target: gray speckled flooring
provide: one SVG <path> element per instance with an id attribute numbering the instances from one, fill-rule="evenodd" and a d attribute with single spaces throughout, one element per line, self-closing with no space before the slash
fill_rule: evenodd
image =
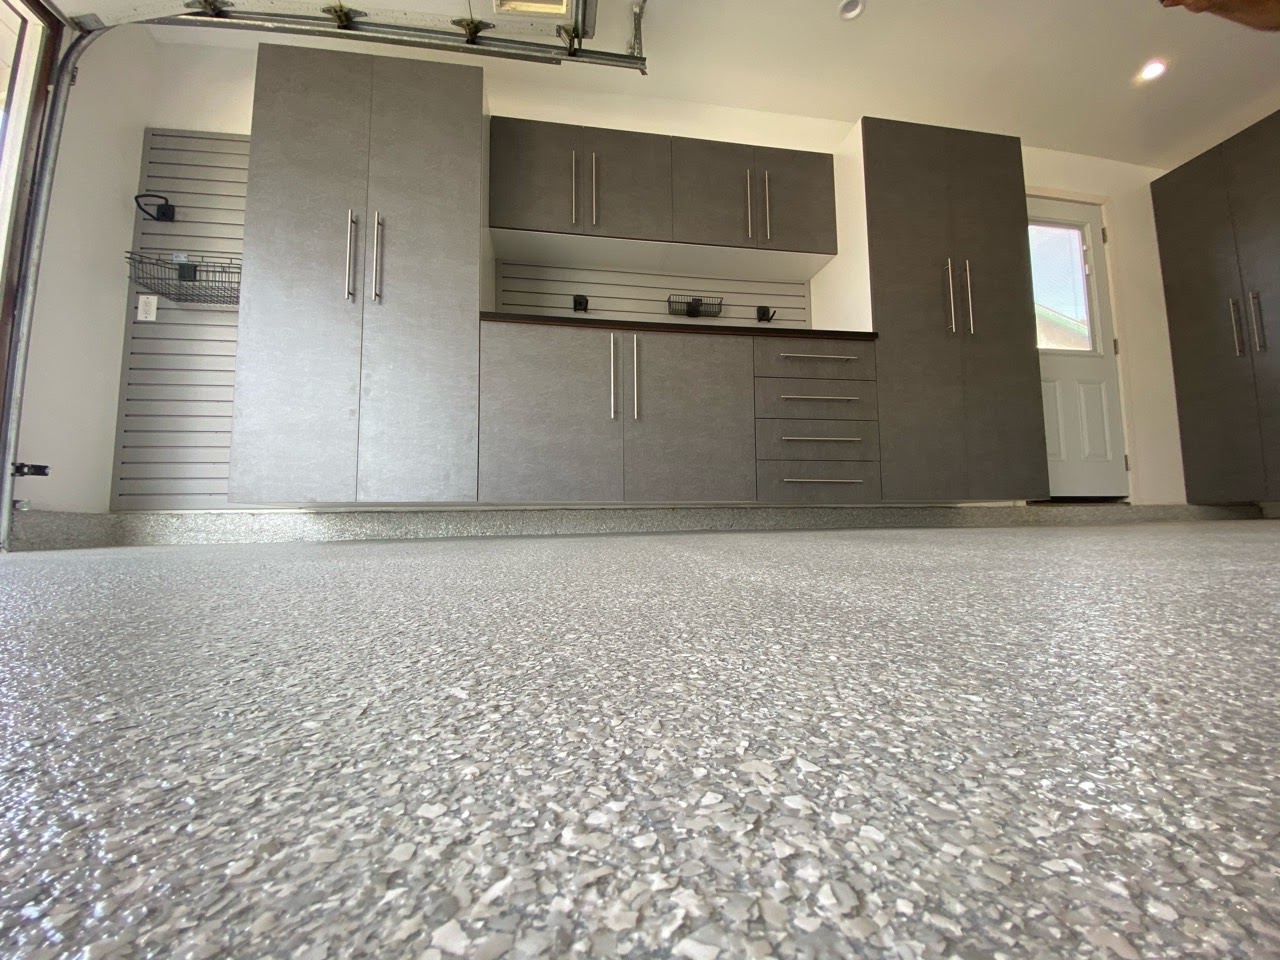
<path id="1" fill-rule="evenodd" d="M 1280 957 L 1280 523 L 1257 521 L 1122 528 L 874 531 L 157 548 L 0 557 L 0 954 L 35 957 L 519 957 L 584 955 L 681 958 L 883 956 L 907 958 Z"/>

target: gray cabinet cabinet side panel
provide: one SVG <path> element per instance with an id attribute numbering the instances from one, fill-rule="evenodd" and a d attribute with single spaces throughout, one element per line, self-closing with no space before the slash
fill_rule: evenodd
<path id="1" fill-rule="evenodd" d="M 747 145 L 675 137 L 672 142 L 673 214 L 673 237 L 678 242 L 755 248 L 763 230 L 752 208 L 757 202 L 754 180 L 755 147 Z M 751 207 L 747 203 L 750 190 Z"/>
<path id="2" fill-rule="evenodd" d="M 589 163 L 585 165 L 582 144 L 582 128 L 578 126 L 499 117 L 491 119 L 489 170 L 489 220 L 492 227 L 566 233 L 582 233 L 584 221 L 581 200 L 585 175 L 589 177 Z"/>
<path id="3" fill-rule="evenodd" d="M 955 130 L 948 155 L 952 165 L 951 205 L 956 262 L 964 261 L 957 276 L 962 302 L 961 338 L 964 355 L 964 399 L 968 500 L 1044 499 L 1049 496 L 1046 442 L 1029 247 L 1027 208 L 1020 142 L 1016 138 Z"/>
<path id="4" fill-rule="evenodd" d="M 1224 146 L 1231 205 L 1244 289 L 1249 342 L 1253 353 L 1254 376 L 1267 481 L 1267 500 L 1280 500 L 1280 174 L 1280 111 L 1229 140 Z"/>
<path id="5" fill-rule="evenodd" d="M 625 364 L 622 373 L 625 398 L 622 411 L 626 426 L 625 467 L 625 497 L 633 502 L 676 502 L 751 501 L 755 499 L 755 434 L 753 404 L 753 346 L 751 337 L 649 333 L 623 337 Z M 638 406 L 632 388 L 633 381 L 639 384 Z"/>
<path id="6" fill-rule="evenodd" d="M 964 434 L 962 344 L 958 330 L 952 334 L 946 264 L 951 252 L 951 233 L 947 202 L 951 179 L 946 164 L 949 132 L 933 127 L 867 118 L 863 122 L 868 229 L 873 319 L 879 336 L 876 346 L 883 489 L 886 501 L 941 501 L 965 499 L 967 492 Z M 953 279 L 964 282 L 958 271 Z"/>
<path id="7" fill-rule="evenodd" d="M 837 238 L 833 156 L 826 154 L 758 147 L 756 151 L 757 195 L 762 231 L 759 236 L 759 246 L 763 249 L 836 254 Z"/>
<path id="8" fill-rule="evenodd" d="M 583 130 L 582 209 L 583 230 L 586 234 L 642 240 L 670 241 L 672 237 L 672 200 L 671 139 L 665 136 L 589 127 Z"/>
<path id="9" fill-rule="evenodd" d="M 349 208 L 360 220 L 354 242 L 362 236 L 367 183 L 371 57 L 264 44 L 259 50 L 245 218 L 245 233 L 230 468 L 230 500 L 245 503 L 353 502 L 356 494 L 361 318 L 359 252 L 353 254 L 355 300 L 343 298 Z"/>
<path id="10" fill-rule="evenodd" d="M 481 323 L 480 500 L 485 502 L 620 502 L 623 498 L 623 415 L 620 378 L 622 334 L 614 334 L 615 377 L 610 379 L 610 332 L 496 323 Z M 615 390 L 611 417 L 610 387 Z"/>
<path id="11" fill-rule="evenodd" d="M 365 235 L 364 323 L 359 451 L 359 500 L 363 502 L 434 502 L 476 499 L 480 222 L 482 207 L 482 70 L 472 67 L 380 57 L 375 58 L 367 228 Z M 374 217 L 382 223 L 375 276 Z M 375 279 L 381 296 L 373 300 Z"/>
<path id="12" fill-rule="evenodd" d="M 1152 186 L 1173 360 L 1187 497 L 1193 504 L 1258 500 L 1264 496 L 1266 484 L 1252 366 L 1243 328 L 1232 326 L 1230 300 L 1243 312 L 1241 281 L 1221 148 L 1216 148 L 1158 179 Z"/>

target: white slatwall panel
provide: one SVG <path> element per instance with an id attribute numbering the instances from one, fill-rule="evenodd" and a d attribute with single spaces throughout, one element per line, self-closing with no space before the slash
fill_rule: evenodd
<path id="1" fill-rule="evenodd" d="M 581 293 L 589 298 L 589 316 L 602 319 L 649 322 L 678 319 L 668 316 L 667 297 L 671 294 L 725 298 L 720 318 L 692 320 L 680 318 L 682 322 L 722 326 L 755 325 L 757 305 L 766 305 L 777 312 L 772 327 L 810 327 L 809 287 L 808 283 L 679 276 L 502 262 L 497 265 L 497 310 L 510 313 L 563 316 L 572 314 L 572 295 Z"/>
<path id="2" fill-rule="evenodd" d="M 112 494 L 114 510 L 227 508 L 228 471 L 238 313 L 236 307 L 175 303 L 160 297 L 156 322 L 137 322 L 138 288 L 130 286 Z M 139 192 L 164 194 L 177 208 L 176 223 L 159 223 L 136 214 L 133 249 L 145 252 L 241 256 L 249 144 L 246 136 L 154 129 L 146 130 Z"/>

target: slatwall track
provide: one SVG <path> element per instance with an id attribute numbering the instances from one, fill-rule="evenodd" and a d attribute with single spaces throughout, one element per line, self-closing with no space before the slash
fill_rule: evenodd
<path id="1" fill-rule="evenodd" d="M 669 319 L 667 303 L 668 294 L 725 298 L 720 318 L 681 321 L 721 326 L 755 324 L 757 305 L 767 305 L 777 312 L 773 327 L 810 327 L 810 300 L 808 283 L 682 276 L 533 265 L 502 261 L 498 266 L 498 309 L 503 312 L 562 316 L 572 311 L 572 295 L 581 293 L 589 297 L 590 316 L 604 319 L 646 321 Z"/>
<path id="2" fill-rule="evenodd" d="M 112 497 L 113 510 L 204 509 L 229 507 L 227 496 L 238 311 L 232 306 L 175 303 L 161 297 L 156 322 L 137 322 L 138 287 L 129 286 Z M 139 192 L 164 194 L 177 206 L 177 222 L 164 224 L 136 215 L 132 249 L 144 252 L 241 256 L 249 147 L 247 136 L 174 130 L 146 130 Z M 120 270 L 128 269 L 121 250 Z"/>

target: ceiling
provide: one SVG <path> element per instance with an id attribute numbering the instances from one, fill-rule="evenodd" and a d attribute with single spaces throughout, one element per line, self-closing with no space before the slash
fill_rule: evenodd
<path id="1" fill-rule="evenodd" d="M 871 0 L 863 17 L 847 23 L 836 16 L 836 0 L 650 0 L 644 22 L 649 76 L 601 67 L 520 65 L 540 91 L 583 92 L 685 101 L 851 122 L 872 115 L 1016 134 L 1031 145 L 1162 167 L 1172 166 L 1280 107 L 1280 33 L 1258 33 L 1209 16 L 1162 8 L 1158 0 Z M 467 0 L 355 0 L 375 20 L 431 20 L 466 14 Z M 68 14 L 95 12 L 108 22 L 179 12 L 181 0 L 77 0 L 84 9 L 68 6 Z M 622 52 L 629 34 L 631 0 L 600 0 L 599 27 L 590 47 Z M 296 9 L 312 12 L 328 0 L 237 0 L 237 10 Z M 1138 70 L 1153 56 L 1169 60 L 1167 77 L 1146 86 L 1133 82 Z M 472 0 L 475 16 L 492 19 L 492 0 Z"/>

